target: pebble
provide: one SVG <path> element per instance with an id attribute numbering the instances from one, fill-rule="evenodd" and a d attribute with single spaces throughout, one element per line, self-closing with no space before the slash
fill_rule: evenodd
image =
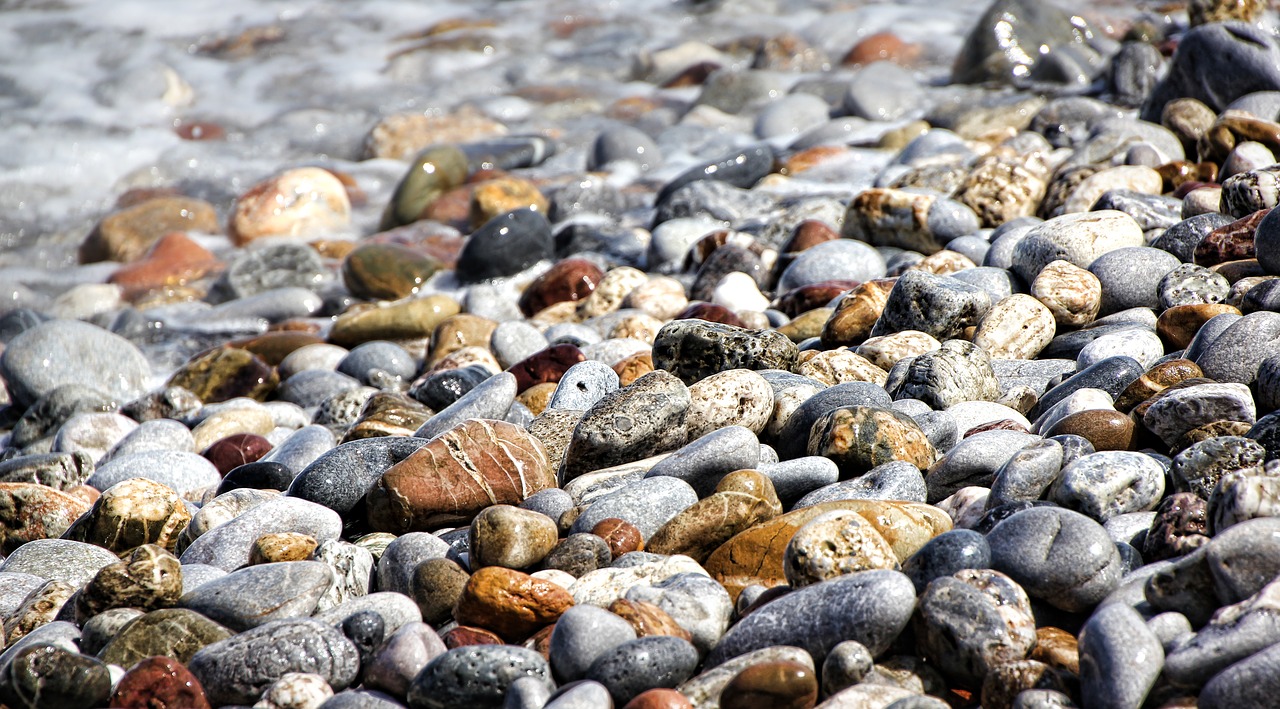
<path id="1" fill-rule="evenodd" d="M 1137 611 L 1119 603 L 1107 605 L 1096 612 L 1085 625 L 1080 634 L 1080 689 L 1082 701 L 1092 704 L 1099 702 L 1131 706 L 1141 704 L 1161 673 L 1165 658 L 1162 646 Z"/>
<path id="2" fill-rule="evenodd" d="M 1063 507 L 1088 515 L 1099 522 L 1104 523 L 1118 515 L 1153 509 L 1163 496 L 1165 485 L 1165 467 L 1153 458 L 1142 454 L 1123 451 L 1104 451 L 1082 457 L 1063 467 L 1050 493 L 1053 500 Z"/>
<path id="3" fill-rule="evenodd" d="M 122 403 L 145 393 L 144 383 L 151 374 L 151 368 L 145 357 L 132 343 L 110 332 L 83 322 L 67 320 L 53 320 L 27 330 L 7 343 L 4 354 L 0 359 L 0 369 L 10 394 L 17 403 L 30 404 L 63 384 L 82 383 L 82 372 L 91 371 L 97 373 L 95 380 L 107 395 Z"/>
<path id="4" fill-rule="evenodd" d="M 566 483 L 585 473 L 680 448 L 687 440 L 685 421 L 691 400 L 688 388 L 676 377 L 664 370 L 657 370 L 643 376 L 627 387 L 604 397 L 584 413 L 574 429 L 558 473 L 561 482 Z"/>
<path id="5" fill-rule="evenodd" d="M 937 665 L 944 675 L 963 686 L 977 686 L 998 665 L 1025 659 L 1036 642 L 1035 623 L 1030 601 L 1019 585 L 1000 572 L 984 569 L 967 569 L 933 580 L 919 599 L 919 618 L 916 622 L 916 636 L 923 656 Z"/>
<path id="6" fill-rule="evenodd" d="M 941 341 L 952 339 L 963 333 L 965 327 L 976 326 L 991 307 L 991 298 L 984 290 L 952 278 L 919 271 L 909 271 L 898 278 L 887 298 L 883 310 L 870 333 L 871 337 L 882 336 L 905 330 L 921 331 Z"/>
<path id="7" fill-rule="evenodd" d="M 335 512 L 319 505 L 292 497 L 275 497 L 247 509 L 233 518 L 206 531 L 189 544 L 179 557 L 184 564 L 198 563 L 211 565 L 229 572 L 248 563 L 254 543 L 266 533 L 295 532 L 307 535 L 321 542 L 337 539 L 340 535 L 342 526 L 341 519 Z"/>
<path id="8" fill-rule="evenodd" d="M 1078 612 L 1090 609 L 1109 594 L 1119 583 L 1121 575 L 1119 555 L 1100 524 L 1076 512 L 1054 507 L 1036 507 L 1018 512 L 1000 522 L 987 534 L 992 567 L 1013 578 L 1032 597 L 1069 612 Z"/>
<path id="9" fill-rule="evenodd" d="M 476 706 L 499 706 L 510 687 L 523 677 L 530 677 L 549 686 L 551 682 L 551 671 L 546 660 L 534 650 L 509 645 L 482 645 L 453 648 L 434 658 L 414 679 L 407 695 L 409 706 L 432 706 L 453 707 Z"/>

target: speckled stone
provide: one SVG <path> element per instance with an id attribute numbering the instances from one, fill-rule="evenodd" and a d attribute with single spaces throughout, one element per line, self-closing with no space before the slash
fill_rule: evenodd
<path id="1" fill-rule="evenodd" d="M 909 271 L 897 279 L 871 332 L 871 336 L 882 336 L 905 330 L 922 331 L 942 341 L 960 336 L 967 327 L 976 326 L 991 307 L 991 297 L 986 291 L 953 278 L 917 271 Z"/>
<path id="2" fill-rule="evenodd" d="M 911 418 L 892 410 L 861 406 L 836 408 L 818 418 L 811 428 L 807 451 L 809 455 L 821 455 L 835 461 L 845 476 L 856 477 L 882 464 L 895 460 L 903 460 L 921 469 L 926 469 L 935 462 L 936 452 L 922 430 Z"/>
<path id="3" fill-rule="evenodd" d="M 963 686 L 980 687 L 984 676 L 999 664 L 1025 659 L 1036 642 L 1035 624 L 1030 601 L 1018 584 L 1002 573 L 987 569 L 968 569 L 934 580 L 920 598 L 920 615 L 915 624 L 915 632 L 921 654 L 939 667 L 946 677 Z"/>
<path id="4" fill-rule="evenodd" d="M 564 483 L 591 471 L 633 461 L 682 446 L 687 438 L 685 422 L 691 401 L 688 388 L 667 371 L 658 370 L 641 377 L 629 386 L 607 395 L 589 409 L 576 425 L 559 470 L 559 479 Z"/>
<path id="5" fill-rule="evenodd" d="M 414 679 L 407 696 L 410 707 L 499 707 L 508 690 L 515 681 L 523 677 L 531 677 L 551 685 L 551 671 L 546 660 L 536 652 L 525 648 L 506 645 L 484 645 L 454 648 L 433 659 Z"/>
<path id="6" fill-rule="evenodd" d="M 792 588 L 798 588 L 859 571 L 874 569 L 898 569 L 898 559 L 880 534 L 857 513 L 845 509 L 824 513 L 806 523 L 795 532 L 787 546 L 784 555 L 784 568 L 787 580 Z"/>
<path id="7" fill-rule="evenodd" d="M 789 369 L 795 364 L 798 351 L 794 343 L 773 330 L 750 330 L 698 320 L 675 320 L 663 327 L 654 343 L 652 356 L 655 367 L 669 371 L 687 384 L 692 384 L 715 373 L 735 369 Z"/>

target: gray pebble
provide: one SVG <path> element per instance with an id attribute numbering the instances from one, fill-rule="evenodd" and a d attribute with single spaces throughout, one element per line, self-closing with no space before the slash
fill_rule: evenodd
<path id="1" fill-rule="evenodd" d="M 1042 600 L 1057 608 L 1071 612 L 1086 611 L 1106 597 L 1120 582 L 1121 560 L 1118 552 L 1100 524 L 1078 513 L 1056 507 L 1034 507 L 1017 513 L 998 523 L 986 536 L 991 550 L 992 567 L 1007 574 L 1021 585 L 1031 597 Z"/>
<path id="2" fill-rule="evenodd" d="M 130 478 L 141 477 L 160 483 L 180 493 L 216 485 L 222 478 L 211 462 L 196 453 L 179 451 L 153 450 L 121 456 L 96 469 L 84 483 L 101 491 Z"/>
<path id="3" fill-rule="evenodd" d="M 657 463 L 645 475 L 646 479 L 661 476 L 674 477 L 689 483 L 700 498 L 705 497 L 715 491 L 716 486 L 724 476 L 737 470 L 755 468 L 759 461 L 760 447 L 757 438 L 751 430 L 741 426 L 728 426 L 707 434 L 689 443 Z"/>
<path id="4" fill-rule="evenodd" d="M 588 360 L 572 365 L 562 376 L 547 406 L 548 409 L 560 409 L 587 410 L 607 394 L 617 390 L 619 386 L 619 378 L 612 368 L 598 361 Z"/>
<path id="5" fill-rule="evenodd" d="M 1103 523 L 1118 515 L 1154 509 L 1162 497 L 1165 489 L 1165 468 L 1153 458 L 1144 454 L 1125 451 L 1104 451 L 1085 456 L 1064 467 L 1051 492 L 1051 499 L 1065 508 L 1075 510 Z"/>
<path id="6" fill-rule="evenodd" d="M 74 587 L 81 587 L 95 576 L 102 567 L 119 561 L 118 557 L 101 547 L 76 541 L 57 539 L 36 539 L 25 543 L 13 551 L 0 566 L 0 573 L 16 573 L 29 574 L 43 579 L 62 581 Z"/>
<path id="7" fill-rule="evenodd" d="M 195 611 L 216 622 L 238 632 L 276 620 L 309 616 L 315 611 L 318 600 L 332 584 L 332 574 L 325 563 L 312 561 L 259 564 L 243 568 L 201 585 L 199 589 L 184 595 L 178 606 Z"/>
<path id="8" fill-rule="evenodd" d="M 281 400 L 294 403 L 305 408 L 318 406 L 328 399 L 339 393 L 360 387 L 359 381 L 345 374 L 323 370 L 306 370 L 296 374 L 281 382 L 276 393 Z"/>
<path id="9" fill-rule="evenodd" d="M 377 582 L 379 590 L 411 595 L 415 568 L 424 561 L 447 557 L 449 550 L 449 544 L 436 535 L 423 532 L 411 532 L 399 536 L 387 546 L 378 560 L 377 571 Z"/>
<path id="10" fill-rule="evenodd" d="M 573 524 L 570 533 L 589 532 L 601 521 L 608 518 L 620 518 L 636 526 L 646 540 L 678 513 L 698 501 L 698 495 L 688 483 L 677 478 L 662 476 L 643 479 L 595 499 Z"/>
<path id="11" fill-rule="evenodd" d="M 431 439 L 453 428 L 468 419 L 501 419 L 515 401 L 517 390 L 516 377 L 509 372 L 503 372 L 484 381 L 444 409 L 438 412 L 415 432 L 415 438 Z"/>
<path id="12" fill-rule="evenodd" d="M 1087 268 L 1102 284 L 1102 300 L 1100 314 L 1104 315 L 1135 307 L 1155 308 L 1159 305 L 1158 288 L 1163 278 L 1181 264 L 1177 258 L 1165 251 L 1148 247 L 1127 247 L 1113 250 L 1099 257 Z"/>
<path id="13" fill-rule="evenodd" d="M 686 640 L 671 636 L 658 635 L 638 638 L 606 650 L 592 663 L 586 674 L 587 678 L 605 685 L 616 706 L 622 706 L 642 692 L 654 688 L 673 688 L 693 675 L 699 659 L 697 650 Z"/>
<path id="14" fill-rule="evenodd" d="M 500 706 L 508 687 L 518 678 L 528 676 L 551 683 L 551 672 L 545 659 L 535 651 L 522 647 L 507 645 L 472 645 L 452 649 L 435 658 L 414 679 L 408 694 L 409 706 L 453 708 L 488 706 Z"/>
<path id="15" fill-rule="evenodd" d="M 589 605 L 579 605 L 568 609 L 556 623 L 549 646 L 551 668 L 557 680 L 562 683 L 583 679 L 596 659 L 606 651 L 636 638 L 636 634 L 631 625 L 617 615 L 598 607 Z"/>
<path id="16" fill-rule="evenodd" d="M 711 650 L 728 629 L 733 608 L 732 600 L 724 587 L 707 576 L 694 573 L 679 573 L 650 585 L 637 584 L 627 591 L 625 596 L 628 600 L 646 602 L 656 605 L 670 615 L 679 625 L 692 634 L 694 645 L 702 655 Z"/>
<path id="17" fill-rule="evenodd" d="M 966 327 L 975 326 L 991 307 L 991 298 L 985 290 L 946 276 L 940 276 L 922 271 L 909 271 L 899 277 L 889 295 L 883 311 L 872 330 L 871 336 L 882 336 L 906 330 L 919 330 L 943 342 L 960 336 Z"/>
<path id="18" fill-rule="evenodd" d="M 774 483 L 775 492 L 784 506 L 790 508 L 799 499 L 812 492 L 836 482 L 839 476 L 839 468 L 831 459 L 819 456 L 804 456 L 790 460 L 771 463 L 761 463 L 757 469 Z M 762 451 L 769 447 L 761 445 Z"/>
<path id="19" fill-rule="evenodd" d="M 919 469 L 905 461 L 892 461 L 878 466 L 855 479 L 834 483 L 812 491 L 796 502 L 795 509 L 837 500 L 855 499 L 924 502 L 928 493 L 924 479 Z"/>
<path id="20" fill-rule="evenodd" d="M 70 320 L 52 320 L 28 329 L 8 342 L 0 359 L 0 372 L 15 403 L 26 406 L 62 385 L 83 383 L 87 372 L 92 372 L 94 381 L 111 397 L 122 403 L 142 395 L 151 369 L 145 357 L 132 343 L 106 330 L 83 322 Z"/>
<path id="21" fill-rule="evenodd" d="M 1109 604 L 1094 613 L 1081 631 L 1079 644 L 1081 697 L 1084 707 L 1140 707 L 1158 678 L 1164 665 L 1164 652 L 1159 640 L 1136 611 L 1122 604 Z"/>

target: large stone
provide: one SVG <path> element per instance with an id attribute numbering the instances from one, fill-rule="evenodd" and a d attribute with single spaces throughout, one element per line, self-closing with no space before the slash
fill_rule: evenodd
<path id="1" fill-rule="evenodd" d="M 760 370 L 765 369 L 791 369 L 796 363 L 799 348 L 787 338 L 774 330 L 753 330 L 695 319 L 671 321 L 660 330 L 654 342 L 652 355 L 655 368 L 667 370 L 689 385 L 717 373 L 734 369 Z"/>
<path id="2" fill-rule="evenodd" d="M 517 426 L 500 421 L 468 420 L 436 438 L 384 472 L 367 494 L 366 505 L 371 526 L 378 531 L 425 531 L 452 524 L 467 523 L 484 508 L 496 504 L 517 504 L 538 491 L 555 486 L 555 478 L 541 443 Z"/>
<path id="3" fill-rule="evenodd" d="M 1208 23 L 1191 29 L 1182 37 L 1167 75 L 1154 89 L 1141 110 L 1142 120 L 1159 122 L 1165 107 L 1170 101 L 1180 98 L 1199 99 L 1217 114 L 1237 99 L 1250 93 L 1280 89 L 1280 47 L 1273 36 L 1259 27 L 1240 22 Z"/>
<path id="4" fill-rule="evenodd" d="M 566 449 L 559 471 L 559 479 L 563 484 L 591 471 L 631 462 L 682 447 L 687 439 L 685 421 L 691 402 L 689 390 L 679 379 L 665 371 L 655 371 L 645 375 L 628 386 L 606 395 L 586 412 L 576 426 Z"/>
<path id="5" fill-rule="evenodd" d="M 71 320 L 52 320 L 28 329 L 8 342 L 0 359 L 0 372 L 15 403 L 26 406 L 62 385 L 84 383 L 86 372 L 91 372 L 98 389 L 119 402 L 129 401 L 142 394 L 151 370 L 146 359 L 134 345 L 120 336 L 87 323 Z"/>

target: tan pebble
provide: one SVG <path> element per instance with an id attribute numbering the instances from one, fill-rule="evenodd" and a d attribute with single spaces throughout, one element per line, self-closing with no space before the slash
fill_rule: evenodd
<path id="1" fill-rule="evenodd" d="M 885 307 L 890 292 L 895 281 L 889 280 L 864 282 L 840 298 L 835 307 L 835 311 L 824 326 L 821 337 L 822 344 L 829 347 L 844 345 L 857 345 L 866 340 Z"/>
<path id="2" fill-rule="evenodd" d="M 657 276 L 646 282 L 636 286 L 623 299 L 622 307 L 639 309 L 662 321 L 671 320 L 688 306 L 688 301 L 683 284 L 673 278 L 666 276 Z"/>
<path id="3" fill-rule="evenodd" d="M 910 270 L 918 270 L 940 275 L 945 275 L 977 267 L 972 260 L 960 253 L 945 249 L 929 256 L 912 266 Z"/>
<path id="4" fill-rule="evenodd" d="M 618 374 L 620 387 L 626 387 L 636 380 L 654 370 L 651 354 L 642 352 L 627 357 L 621 360 L 613 366 L 614 371 Z"/>
<path id="5" fill-rule="evenodd" d="M 430 371 L 444 371 L 474 365 L 478 365 L 486 368 L 494 374 L 504 371 L 494 355 L 485 346 L 467 346 L 456 350 L 438 361 L 435 365 L 431 367 Z"/>
<path id="6" fill-rule="evenodd" d="M 256 239 L 269 236 L 322 236 L 345 228 L 349 225 L 351 207 L 346 188 L 334 174 L 320 168 L 306 167 L 287 171 L 257 184 L 239 198 L 234 209 L 229 232 L 234 244 L 242 246 Z"/>
<path id="7" fill-rule="evenodd" d="M 430 353 L 426 365 L 432 367 L 446 356 L 464 347 L 473 346 L 487 347 L 497 322 L 483 317 L 467 313 L 461 313 L 446 318 L 437 325 L 432 333 Z"/>
<path id="8" fill-rule="evenodd" d="M 298 533 L 285 532 L 264 534 L 255 541 L 250 551 L 250 565 L 269 563 L 307 560 L 311 557 L 318 544 L 317 540 L 309 535 Z"/>
<path id="9" fill-rule="evenodd" d="M 954 198 L 972 208 L 979 217 L 984 227 L 995 227 L 1018 217 L 1034 215 L 1046 192 L 1049 170 L 1044 154 L 1037 152 L 1026 155 L 1019 155 L 1002 148 L 980 158 L 970 171 Z"/>
<path id="10" fill-rule="evenodd" d="M 868 339 L 855 349 L 856 353 L 887 372 L 899 361 L 905 358 L 914 357 L 941 347 L 941 343 L 935 338 L 927 333 L 913 330 L 904 330 L 893 334 Z"/>
<path id="11" fill-rule="evenodd" d="M 620 319 L 610 330 L 607 336 L 608 339 L 618 339 L 631 338 L 652 345 L 658 332 L 662 327 L 664 323 L 653 316 L 643 312 L 639 312 Z"/>
<path id="12" fill-rule="evenodd" d="M 1162 193 L 1163 179 L 1157 171 L 1149 167 L 1123 165 L 1102 170 L 1084 179 L 1074 190 L 1063 206 L 1063 213 L 1088 212 L 1103 194 L 1114 189 L 1130 189 L 1141 193 L 1157 195 Z"/>
<path id="13" fill-rule="evenodd" d="M 1066 327 L 1079 327 L 1092 321 L 1097 315 L 1101 304 L 1102 288 L 1099 279 L 1088 271 L 1064 260 L 1057 260 L 1047 264 L 1032 283 L 1031 294 L 1049 309 L 1058 325 Z"/>
<path id="14" fill-rule="evenodd" d="M 764 429 L 775 409 L 772 388 L 764 377 L 751 370 L 737 369 L 716 373 L 689 386 L 691 401 L 686 420 L 690 441 L 726 426 L 743 426 L 758 434 Z"/>
<path id="15" fill-rule="evenodd" d="M 578 305 L 580 301 L 563 301 L 549 306 L 537 312 L 529 321 L 534 326 L 544 330 L 554 325 L 564 323 L 574 323 L 581 320 L 578 313 Z"/>
<path id="16" fill-rule="evenodd" d="M 470 550 L 473 568 L 485 566 L 499 566 L 515 569 L 528 568 L 540 562 L 554 547 L 558 539 L 558 529 L 555 521 L 541 513 L 509 505 L 495 505 L 482 510 L 472 521 L 470 527 Z"/>
<path id="17" fill-rule="evenodd" d="M 517 395 L 517 400 L 528 408 L 535 417 L 544 412 L 558 385 L 553 382 L 544 382 L 531 387 Z"/>
<path id="18" fill-rule="evenodd" d="M 268 410 L 259 406 L 220 411 L 210 416 L 192 430 L 196 451 L 203 451 L 217 441 L 232 435 L 245 433 L 250 434 L 265 435 L 274 429 L 275 424 Z"/>
<path id="19" fill-rule="evenodd" d="M 974 344 L 985 348 L 992 359 L 1033 359 L 1053 338 L 1056 333 L 1056 322 L 1053 312 L 1042 302 L 1031 296 L 1023 294 L 1014 294 L 1001 300 L 992 307 L 979 323 L 973 339 Z"/>
<path id="20" fill-rule="evenodd" d="M 887 381 L 888 373 L 865 358 L 841 346 L 841 348 L 818 353 L 797 367 L 797 373 L 831 385 L 849 382 L 869 382 L 882 385 Z"/>
<path id="21" fill-rule="evenodd" d="M 794 589 L 847 574 L 872 569 L 898 569 L 898 561 L 892 550 L 880 535 L 857 513 L 850 511 L 833 511 L 821 515 L 805 524 L 793 535 L 785 551 L 784 568 L 788 582 Z"/>
<path id="22" fill-rule="evenodd" d="M 765 435 L 775 438 L 780 434 L 791 416 L 808 398 L 820 391 L 821 387 L 808 384 L 799 384 L 782 389 L 774 398 L 773 410 L 765 429 Z"/>
<path id="23" fill-rule="evenodd" d="M 580 319 L 587 319 L 618 310 L 627 296 L 636 288 L 648 281 L 648 276 L 640 270 L 625 266 L 615 268 L 609 271 L 590 295 L 577 303 L 577 314 Z"/>
<path id="24" fill-rule="evenodd" d="M 471 142 L 490 137 L 505 135 L 507 131 L 506 126 L 490 119 L 477 109 L 466 106 L 455 112 L 443 115 L 427 115 L 420 111 L 388 115 L 376 124 L 365 141 L 365 157 L 410 160 L 418 152 L 434 144 L 459 143 Z"/>
<path id="25" fill-rule="evenodd" d="M 549 204 L 545 196 L 528 180 L 512 177 L 502 177 L 475 185 L 472 194 L 469 217 L 472 227 L 477 228 L 494 218 L 511 211 L 527 208 L 544 214 L 548 212 Z"/>

